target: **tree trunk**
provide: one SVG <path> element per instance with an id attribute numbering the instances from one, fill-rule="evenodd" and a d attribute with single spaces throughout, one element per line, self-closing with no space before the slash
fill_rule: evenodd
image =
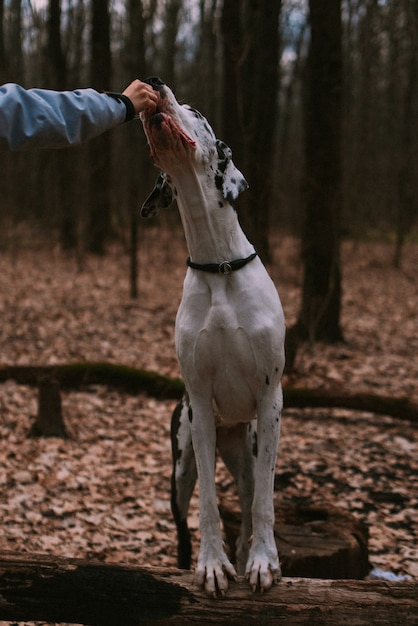
<path id="1" fill-rule="evenodd" d="M 211 125 L 216 129 L 220 130 L 221 99 L 219 95 L 222 74 L 219 59 L 216 13 L 217 11 L 217 0 L 211 0 L 209 3 L 205 0 L 199 0 L 199 45 L 196 56 L 196 64 L 199 68 L 200 74 L 200 79 L 205 86 L 199 95 L 199 106 L 206 117 L 211 121 Z"/>
<path id="2" fill-rule="evenodd" d="M 11 0 L 10 5 L 9 47 L 10 47 L 7 57 L 8 63 L 8 75 L 7 80 L 12 80 L 19 83 L 24 82 L 24 66 L 23 49 L 22 26 L 22 0 Z"/>
<path id="3" fill-rule="evenodd" d="M 4 0 L 0 0 L 0 84 L 3 84 L 6 80 L 6 55 L 4 35 Z"/>
<path id="4" fill-rule="evenodd" d="M 134 135 L 130 127 L 127 143 L 128 193 L 128 197 L 130 220 L 130 296 L 134 299 L 138 297 L 138 282 L 139 278 L 138 253 L 138 189 L 145 186 L 143 181 L 146 181 L 150 163 L 147 152 L 140 143 L 143 136 L 139 131 Z M 144 17 L 142 1 L 134 0 L 129 0 L 128 6 L 129 26 L 126 49 L 126 66 L 129 72 L 130 80 L 136 77 L 144 78 L 148 75 L 145 57 L 145 40 L 144 42 L 146 23 Z"/>
<path id="5" fill-rule="evenodd" d="M 67 64 L 65 55 L 63 51 L 61 36 L 61 0 L 49 0 L 47 30 L 48 28 L 48 46 L 47 46 L 49 65 L 51 72 L 50 80 L 51 88 L 58 90 L 66 88 L 67 76 Z"/>
<path id="6" fill-rule="evenodd" d="M 73 152 L 63 150 L 58 153 L 54 152 L 53 159 L 53 165 L 57 171 L 56 182 L 58 188 L 57 192 L 60 215 L 60 242 L 62 249 L 67 250 L 75 249 L 77 242 L 77 228 L 76 205 L 74 194 L 74 184 L 77 179 L 76 172 L 76 163 Z M 67 68 L 67 60 L 63 50 L 61 31 L 61 0 L 49 0 L 47 27 L 48 31 L 47 66 L 50 70 L 49 87 L 56 90 L 68 89 Z"/>
<path id="7" fill-rule="evenodd" d="M 401 163 L 399 168 L 397 185 L 398 197 L 398 209 L 396 229 L 396 239 L 394 259 L 394 266 L 399 268 L 401 264 L 402 250 L 405 239 L 415 219 L 418 215 L 418 198 L 416 188 L 417 163 L 415 158 L 416 148 L 415 134 L 411 132 L 411 121 L 414 117 L 414 110 L 416 103 L 418 76 L 418 9 L 415 0 L 407 2 L 406 13 L 406 24 L 409 46 L 405 80 L 406 81 L 402 113 L 400 140 Z"/>
<path id="8" fill-rule="evenodd" d="M 222 139 L 233 149 L 233 157 L 238 167 L 243 167 L 243 151 L 242 128 L 239 102 L 238 81 L 239 64 L 242 50 L 242 36 L 240 18 L 241 12 L 240 8 L 242 3 L 238 0 L 231 0 L 223 3 L 221 22 L 223 63 L 223 84 L 221 92 L 223 101 L 221 127 Z"/>
<path id="9" fill-rule="evenodd" d="M 29 620 L 86 624 L 93 626 L 137 626 L 144 623 L 161 625 L 218 624 L 238 625 L 247 624 L 274 626 L 278 624 L 336 626 L 343 624 L 391 626 L 395 624 L 415 626 L 418 618 L 418 583 L 391 583 L 376 581 L 332 580 L 285 578 L 265 594 L 252 593 L 246 580 L 242 578 L 231 584 L 226 596 L 215 600 L 196 588 L 191 573 L 159 568 L 146 568 L 36 555 L 17 555 L 13 553 L 0 553 L 0 620 L 19 621 Z"/>
<path id="10" fill-rule="evenodd" d="M 341 157 L 342 107 L 342 31 L 340 2 L 329 0 L 318 2 L 310 0 L 311 37 L 306 75 L 305 108 L 305 145 L 306 167 L 305 187 L 306 197 L 306 212 L 302 251 L 304 264 L 302 303 L 297 324 L 298 333 L 301 338 L 316 341 L 336 342 L 342 339 L 340 323 L 341 288 L 340 263 L 340 225 L 342 168 Z"/>
<path id="11" fill-rule="evenodd" d="M 163 74 L 162 78 L 166 84 L 174 88 L 175 83 L 175 79 L 177 44 L 176 42 L 178 33 L 179 21 L 179 16 L 182 4 L 181 0 L 166 0 L 165 4 L 164 23 L 163 58 Z"/>
<path id="12" fill-rule="evenodd" d="M 277 114 L 279 31 L 280 0 L 248 0 L 244 2 L 223 2 L 222 27 L 224 47 L 224 90 L 223 137 L 232 149 L 237 167 L 242 170 L 250 186 L 237 205 L 244 230 L 262 258 L 267 261 L 269 257 L 268 235 L 269 231 L 269 213 L 272 187 L 274 142 Z"/>
<path id="13" fill-rule="evenodd" d="M 274 150 L 278 113 L 279 61 L 279 18 L 282 0 L 248 0 L 245 18 L 244 50 L 242 55 L 243 69 L 239 87 L 242 101 L 244 150 L 244 172 L 249 184 L 249 190 L 242 197 L 242 220 L 243 227 L 262 259 L 266 262 L 270 261 L 269 238 L 269 228 L 273 183 L 277 172 L 273 172 Z"/>
<path id="14" fill-rule="evenodd" d="M 50 373 L 40 377 L 39 384 L 38 407 L 38 414 L 29 434 L 29 436 L 36 437 L 56 437 L 67 438 L 67 433 L 62 413 L 62 407 L 58 380 Z"/>
<path id="15" fill-rule="evenodd" d="M 89 142 L 90 189 L 89 224 L 87 235 L 88 248 L 92 253 L 101 254 L 105 253 L 105 245 L 111 234 L 110 178 L 111 172 L 111 161 L 110 157 L 111 139 L 107 132 Z M 91 57 L 90 65 L 91 77 L 91 86 L 99 90 L 105 90 L 110 88 L 111 74 L 110 29 L 110 20 L 108 0 L 92 0 Z"/>

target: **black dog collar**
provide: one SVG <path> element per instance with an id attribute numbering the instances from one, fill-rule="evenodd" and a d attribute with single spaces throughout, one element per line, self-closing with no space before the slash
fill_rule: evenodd
<path id="1" fill-rule="evenodd" d="M 218 264 L 216 263 L 201 264 L 195 263 L 191 261 L 190 257 L 187 258 L 187 264 L 190 268 L 207 272 L 212 273 L 219 273 L 223 275 L 228 275 L 232 272 L 238 270 L 243 267 L 257 256 L 257 252 L 255 252 L 247 257 L 243 259 L 239 259 L 228 261 L 224 261 Z"/>

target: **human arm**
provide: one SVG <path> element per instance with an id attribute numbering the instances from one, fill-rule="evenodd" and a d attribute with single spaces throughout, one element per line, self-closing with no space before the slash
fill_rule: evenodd
<path id="1" fill-rule="evenodd" d="M 81 89 L 73 91 L 56 91 L 40 89 L 26 90 L 15 84 L 7 84 L 0 86 L 0 147 L 14 150 L 34 148 L 58 148 L 81 143 L 94 137 L 118 125 L 131 118 L 145 108 L 150 108 L 155 98 L 151 88 L 140 81 L 134 81 L 122 95 L 101 93 L 93 89 Z M 130 101 L 133 107 L 128 107 Z"/>

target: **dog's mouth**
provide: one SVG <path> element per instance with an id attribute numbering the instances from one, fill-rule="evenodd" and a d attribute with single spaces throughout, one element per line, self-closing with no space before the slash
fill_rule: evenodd
<path id="1" fill-rule="evenodd" d="M 161 150 L 174 149 L 178 141 L 184 149 L 196 149 L 196 143 L 181 127 L 168 110 L 166 98 L 160 95 L 156 110 L 152 113 L 144 116 L 143 120 L 151 150 L 151 157 L 155 160 Z"/>

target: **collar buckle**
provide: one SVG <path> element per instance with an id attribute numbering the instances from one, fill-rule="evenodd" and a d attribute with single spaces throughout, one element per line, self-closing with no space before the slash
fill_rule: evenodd
<path id="1" fill-rule="evenodd" d="M 230 262 L 226 261 L 224 261 L 220 263 L 218 267 L 218 272 L 223 275 L 229 275 L 233 270 Z"/>

